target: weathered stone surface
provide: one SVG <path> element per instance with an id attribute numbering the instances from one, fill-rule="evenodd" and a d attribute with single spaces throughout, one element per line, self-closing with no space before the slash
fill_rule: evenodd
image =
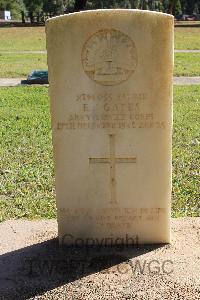
<path id="1" fill-rule="evenodd" d="M 170 242 L 171 159 L 172 101 L 173 39 L 173 16 L 161 13 L 133 10 L 102 10 L 77 13 L 54 18 L 47 21 L 46 29 L 52 118 L 53 142 L 55 163 L 59 237 L 61 242 L 69 243 L 82 243 L 91 237 L 91 243 L 121 243 L 126 242 L 153 243 Z"/>

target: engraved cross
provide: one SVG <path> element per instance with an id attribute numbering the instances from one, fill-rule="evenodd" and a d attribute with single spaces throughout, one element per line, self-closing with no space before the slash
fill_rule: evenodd
<path id="1" fill-rule="evenodd" d="M 116 195 L 116 164 L 119 163 L 136 163 L 136 157 L 128 157 L 124 158 L 120 157 L 116 157 L 115 150 L 115 135 L 113 134 L 109 134 L 109 141 L 110 151 L 110 155 L 109 157 L 101 158 L 89 158 L 89 162 L 93 164 L 100 163 L 110 164 L 110 181 L 111 199 L 111 203 L 113 204 L 117 204 Z"/>

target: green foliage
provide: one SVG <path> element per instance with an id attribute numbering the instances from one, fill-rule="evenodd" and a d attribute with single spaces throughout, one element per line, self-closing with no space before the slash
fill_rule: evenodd
<path id="1" fill-rule="evenodd" d="M 173 14 L 177 15 L 182 13 L 182 10 L 183 12 L 192 14 L 193 12 L 197 12 L 196 13 L 200 12 L 200 5 L 199 0 L 183 0 L 185 1 L 177 0 L 97 0 L 93 1 L 87 1 L 86 6 L 87 9 L 112 8 L 129 8 L 136 9 L 136 8 L 140 9 L 160 11 L 173 13 Z"/>
<path id="2" fill-rule="evenodd" d="M 167 12 L 177 15 L 183 12 L 185 13 L 192 14 L 193 12 L 200 13 L 200 4 L 199 0 L 90 0 L 86 1 L 82 0 L 0 0 L 0 8 L 4 10 L 4 8 L 13 10 L 20 6 L 22 10 L 23 4 L 24 4 L 28 12 L 36 13 L 41 12 L 49 12 L 54 14 L 58 14 L 63 13 L 66 11 L 71 11 L 76 10 L 77 6 L 81 9 L 90 9 L 113 8 L 128 8 L 136 9 L 134 8 L 153 10 Z"/>
<path id="3" fill-rule="evenodd" d="M 20 18 L 18 17 L 20 16 L 22 9 L 23 11 L 25 7 L 24 4 L 23 0 L 0 0 L 0 10 L 7 10 L 11 11 L 12 17 L 14 19 Z"/>
<path id="4" fill-rule="evenodd" d="M 43 7 L 43 1 L 39 0 L 23 0 L 26 8 L 29 12 L 34 12 L 36 13 L 41 11 Z"/>
<path id="5" fill-rule="evenodd" d="M 200 11 L 200 1 L 198 0 L 189 0 L 187 1 L 183 1 L 184 4 L 185 2 L 185 12 L 189 14 L 191 14 L 197 9 L 199 13 Z"/>
<path id="6" fill-rule="evenodd" d="M 0 10 L 8 10 L 19 9 L 23 7 L 23 0 L 0 0 Z"/>
<path id="7" fill-rule="evenodd" d="M 49 12 L 55 14 L 62 14 L 66 11 L 73 11 L 74 5 L 74 0 L 43 0 L 43 10 L 44 12 L 49 13 Z"/>
<path id="8" fill-rule="evenodd" d="M 59 7 L 56 1 L 50 0 L 51 1 L 47 0 L 44 0 L 43 3 L 43 8 L 44 12 L 51 12 L 55 14 L 58 12 Z"/>
<path id="9" fill-rule="evenodd" d="M 181 14 L 182 13 L 182 9 L 181 5 L 180 0 L 177 0 L 174 7 L 174 14 L 177 15 Z"/>

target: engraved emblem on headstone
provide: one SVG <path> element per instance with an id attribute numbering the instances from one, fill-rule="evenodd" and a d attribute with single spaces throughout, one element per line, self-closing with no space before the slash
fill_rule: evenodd
<path id="1" fill-rule="evenodd" d="M 136 68 L 137 64 L 137 53 L 135 45 L 131 38 L 127 35 L 118 30 L 112 29 L 105 29 L 97 32 L 90 37 L 86 42 L 83 47 L 82 52 L 82 60 L 83 68 L 86 74 L 93 80 L 102 85 L 115 85 L 127 80 L 134 72 Z"/>
<path id="2" fill-rule="evenodd" d="M 110 153 L 109 157 L 99 158 L 89 158 L 89 162 L 94 164 L 98 163 L 109 164 L 110 166 L 110 185 L 111 195 L 111 199 L 110 203 L 113 204 L 117 204 L 116 193 L 116 164 L 119 163 L 136 163 L 136 157 L 116 157 L 115 148 L 115 135 L 113 134 L 109 134 L 109 143 Z"/>

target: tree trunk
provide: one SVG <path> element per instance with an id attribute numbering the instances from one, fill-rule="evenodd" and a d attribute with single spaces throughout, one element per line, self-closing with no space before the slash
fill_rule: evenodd
<path id="1" fill-rule="evenodd" d="M 31 12 L 33 11 L 29 12 L 30 22 L 33 23 L 34 23 L 34 21 L 33 12 Z"/>
<path id="2" fill-rule="evenodd" d="M 41 22 L 40 21 L 40 15 L 38 11 L 37 16 L 37 23 Z"/>
<path id="3" fill-rule="evenodd" d="M 84 10 L 86 5 L 87 0 L 76 0 L 74 6 L 74 11 L 77 11 Z"/>
<path id="4" fill-rule="evenodd" d="M 175 0 L 170 0 L 169 3 L 169 8 L 168 12 L 169 14 L 173 14 L 173 10 L 175 5 Z"/>
<path id="5" fill-rule="evenodd" d="M 25 23 L 25 15 L 24 11 L 21 11 L 22 24 L 23 23 Z"/>

